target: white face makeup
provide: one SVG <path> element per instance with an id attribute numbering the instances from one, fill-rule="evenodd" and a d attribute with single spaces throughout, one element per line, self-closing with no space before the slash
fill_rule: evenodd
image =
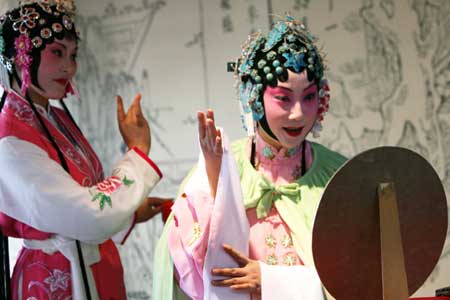
<path id="1" fill-rule="evenodd" d="M 36 93 L 48 99 L 61 99 L 66 93 L 66 88 L 69 82 L 74 76 L 77 70 L 77 64 L 76 60 L 77 50 L 77 41 L 70 39 L 64 39 L 62 40 L 56 40 L 52 43 L 46 46 L 44 50 L 41 51 L 41 59 L 37 74 L 38 80 L 40 87 L 33 85 L 30 86 Z"/>
<path id="2" fill-rule="evenodd" d="M 305 138 L 312 128 L 317 117 L 319 104 L 318 97 L 318 88 L 316 83 L 308 80 L 306 70 L 298 74 L 288 70 L 289 76 L 287 82 L 278 82 L 278 86 L 273 88 L 268 85 L 263 95 L 265 111 L 265 115 L 268 125 L 282 147 L 288 148 L 292 148 L 299 145 Z"/>

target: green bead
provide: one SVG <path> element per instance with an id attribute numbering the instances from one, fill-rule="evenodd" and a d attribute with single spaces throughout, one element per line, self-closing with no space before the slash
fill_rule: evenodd
<path id="1" fill-rule="evenodd" d="M 270 73 L 271 70 L 270 67 L 266 66 L 266 68 L 265 66 L 263 70 L 265 74 L 266 72 L 266 74 Z"/>
<path id="2" fill-rule="evenodd" d="M 266 61 L 263 59 L 261 59 L 258 63 L 258 67 L 259 69 L 263 68 L 266 64 Z"/>
<path id="3" fill-rule="evenodd" d="M 298 46 L 295 44 L 291 43 L 290 45 L 289 43 L 289 48 L 296 51 L 298 50 Z"/>
<path id="4" fill-rule="evenodd" d="M 275 60 L 273 63 L 274 68 L 275 67 L 279 67 L 280 65 L 280 61 L 279 60 Z"/>
<path id="5" fill-rule="evenodd" d="M 272 73 L 268 73 L 266 76 L 266 78 L 268 81 L 272 81 L 274 77 Z"/>
<path id="6" fill-rule="evenodd" d="M 276 57 L 277 53 L 276 52 L 272 50 L 273 51 L 271 51 L 266 55 L 267 59 L 272 60 Z"/>
<path id="7" fill-rule="evenodd" d="M 281 45 L 278 49 L 279 53 L 283 53 L 287 51 L 287 44 L 285 44 Z"/>
<path id="8" fill-rule="evenodd" d="M 260 76 L 256 76 L 255 79 L 256 83 L 261 83 L 262 82 L 262 78 Z"/>
<path id="9" fill-rule="evenodd" d="M 280 75 L 283 73 L 283 68 L 280 66 L 278 66 L 275 71 L 276 71 L 277 74 Z"/>
<path id="10" fill-rule="evenodd" d="M 258 85 L 256 86 L 258 91 L 262 91 L 263 89 L 263 84 L 262 83 L 258 83 L 260 84 L 256 84 Z"/>

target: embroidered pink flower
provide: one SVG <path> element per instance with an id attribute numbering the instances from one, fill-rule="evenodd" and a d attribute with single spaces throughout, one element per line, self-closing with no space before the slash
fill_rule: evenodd
<path id="1" fill-rule="evenodd" d="M 92 199 L 93 202 L 99 199 L 100 208 L 102 211 L 106 202 L 109 206 L 112 207 L 111 195 L 116 191 L 123 186 L 131 186 L 134 182 L 133 180 L 129 180 L 126 176 L 122 179 L 116 176 L 112 176 L 107 179 L 99 183 L 95 187 L 96 191 L 97 191 Z"/>
<path id="2" fill-rule="evenodd" d="M 122 181 L 119 177 L 115 176 L 112 176 L 107 179 L 97 184 L 97 190 L 105 194 L 105 195 L 109 196 L 117 190 L 122 185 Z"/>
<path id="3" fill-rule="evenodd" d="M 30 68 L 32 61 L 30 54 L 32 48 L 32 44 L 30 39 L 26 34 L 22 34 L 15 40 L 15 44 L 16 56 L 15 61 L 16 65 L 20 68 L 21 72 L 22 82 L 21 91 L 24 95 L 31 81 L 30 72 Z"/>

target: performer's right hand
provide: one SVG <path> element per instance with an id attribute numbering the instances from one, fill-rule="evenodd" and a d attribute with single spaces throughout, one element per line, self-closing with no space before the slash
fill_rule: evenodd
<path id="1" fill-rule="evenodd" d="M 198 121 L 198 126 L 200 143 L 205 160 L 206 170 L 212 198 L 215 198 L 220 171 L 223 151 L 222 146 L 222 139 L 220 131 L 215 126 L 213 110 L 209 109 L 206 113 L 200 111 L 197 113 Z"/>
<path id="2" fill-rule="evenodd" d="M 135 97 L 133 102 L 127 112 L 125 114 L 122 98 L 121 96 L 117 96 L 117 113 L 119 129 L 121 134 L 124 141 L 127 145 L 129 149 L 136 147 L 143 152 L 148 155 L 151 147 L 151 140 L 150 129 L 149 125 L 142 112 L 140 102 L 142 96 L 138 93 Z"/>

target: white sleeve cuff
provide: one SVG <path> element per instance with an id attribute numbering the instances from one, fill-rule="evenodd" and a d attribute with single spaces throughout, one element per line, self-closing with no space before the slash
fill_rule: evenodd
<path id="1" fill-rule="evenodd" d="M 260 262 L 261 274 L 261 288 L 262 300 L 271 300 L 275 299 L 292 300 L 324 300 L 321 282 L 314 268 L 303 266 L 273 266 Z"/>

